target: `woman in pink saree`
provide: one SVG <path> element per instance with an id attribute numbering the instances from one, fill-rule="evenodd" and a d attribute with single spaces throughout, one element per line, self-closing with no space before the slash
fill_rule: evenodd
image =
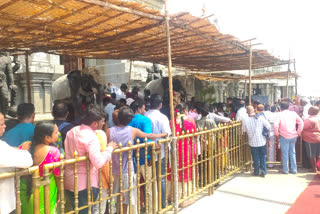
<path id="1" fill-rule="evenodd" d="M 192 138 L 186 138 L 183 140 L 179 140 L 177 144 L 178 156 L 178 171 L 179 193 L 179 200 L 184 196 L 182 195 L 187 195 L 191 194 L 193 184 L 192 177 L 196 178 L 195 177 L 192 166 L 193 161 L 196 156 L 196 142 L 194 142 Z M 176 106 L 176 115 L 174 120 L 176 136 L 182 135 L 183 131 L 186 135 L 188 131 L 190 133 L 196 130 L 196 126 L 194 120 L 191 118 L 187 117 L 188 110 L 186 104 L 181 103 Z M 192 201 L 188 201 L 180 206 L 185 206 Z M 170 200 L 171 191 L 167 191 Z M 169 175 L 167 180 L 171 181 L 171 176 Z M 171 171 L 169 166 L 168 172 Z M 166 185 L 170 187 L 172 185 Z"/>

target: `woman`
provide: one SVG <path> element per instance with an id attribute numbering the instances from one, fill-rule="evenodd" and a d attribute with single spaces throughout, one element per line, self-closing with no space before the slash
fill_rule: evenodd
<path id="1" fill-rule="evenodd" d="M 306 152 L 311 164 L 311 171 L 317 173 L 318 169 L 317 170 L 316 162 L 320 155 L 320 118 L 318 114 L 319 112 L 319 108 L 315 106 L 311 106 L 308 112 L 309 116 L 310 114 L 309 118 L 304 121 L 304 124 L 302 133 L 302 137 L 304 142 L 306 146 Z"/>
<path id="2" fill-rule="evenodd" d="M 184 187 L 185 194 L 191 193 L 193 183 L 192 180 L 192 167 L 189 165 L 192 165 L 192 160 L 195 158 L 196 150 L 195 142 L 192 141 L 192 138 L 187 138 L 183 140 L 179 140 L 178 145 L 178 155 L 179 153 L 178 162 L 178 167 L 179 175 L 178 179 L 179 185 L 179 199 L 181 199 L 183 195 L 182 188 L 182 184 Z M 187 132 L 192 133 L 192 131 L 196 131 L 196 126 L 194 120 L 191 118 L 187 117 L 188 111 L 187 107 L 185 103 L 181 103 L 176 106 L 176 116 L 174 120 L 175 128 L 175 132 L 180 135 L 181 135 L 183 131 L 186 135 Z M 193 201 L 188 201 L 181 205 L 183 207 L 191 203 Z M 167 195 L 170 201 L 171 191 L 167 191 Z M 169 175 L 167 180 L 171 181 L 171 176 Z M 183 170 L 181 169 L 184 167 L 188 167 Z M 168 173 L 172 170 L 168 169 Z M 169 188 L 172 185 L 168 185 Z M 183 161 L 182 159 L 183 156 Z"/>
<path id="3" fill-rule="evenodd" d="M 59 149 L 51 145 L 58 140 L 58 128 L 56 124 L 52 121 L 42 121 L 37 124 L 35 128 L 34 135 L 30 150 L 35 166 L 39 166 L 39 173 L 42 180 L 43 173 L 43 165 L 51 163 L 60 161 L 60 153 Z M 30 175 L 27 182 L 21 181 L 21 213 L 33 213 L 33 203 L 32 184 L 31 177 Z M 54 168 L 56 169 L 51 170 L 49 175 L 50 181 L 50 213 L 57 213 L 57 209 L 58 191 L 57 185 L 59 185 L 59 179 L 58 179 L 60 172 L 59 168 Z M 44 195 L 43 186 L 41 186 L 39 190 L 40 192 L 40 213 L 44 213 Z"/>

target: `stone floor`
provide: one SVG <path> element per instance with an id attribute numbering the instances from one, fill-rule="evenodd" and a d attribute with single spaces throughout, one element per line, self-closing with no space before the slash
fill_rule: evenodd
<path id="1" fill-rule="evenodd" d="M 206 213 L 214 213 L 233 214 L 237 213 L 256 214 L 284 214 L 294 202 L 296 199 L 312 180 L 315 174 L 306 171 L 301 169 L 298 174 L 295 175 L 291 174 L 287 175 L 279 173 L 279 169 L 277 168 L 272 170 L 268 170 L 268 175 L 264 178 L 251 176 L 249 172 L 243 173 L 238 173 L 231 177 L 217 188 L 212 196 L 208 196 L 205 194 L 199 197 L 195 203 L 185 208 L 179 210 L 179 213 L 183 214 Z"/>

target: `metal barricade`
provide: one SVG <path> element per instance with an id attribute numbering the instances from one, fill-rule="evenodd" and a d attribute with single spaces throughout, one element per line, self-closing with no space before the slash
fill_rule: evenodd
<path id="1" fill-rule="evenodd" d="M 166 202 L 165 207 L 159 207 L 163 196 L 158 193 L 158 213 L 164 213 L 174 208 L 175 202 L 167 198 L 173 195 L 175 188 L 178 193 L 178 204 L 182 204 L 195 196 L 207 191 L 209 195 L 213 194 L 215 185 L 224 179 L 245 167 L 248 171 L 251 164 L 251 155 L 248 143 L 247 136 L 242 134 L 240 122 L 235 121 L 230 125 L 221 125 L 214 129 L 208 130 L 197 130 L 196 132 L 188 133 L 178 133 L 176 138 L 177 148 L 175 153 L 177 162 L 177 175 L 179 179 L 178 183 L 166 183 L 167 189 L 171 185 L 171 190 L 169 194 L 166 195 Z M 169 139 L 161 140 L 157 143 L 167 145 L 175 139 Z M 165 178 L 172 175 L 171 171 L 168 172 L 169 166 L 165 173 Z M 161 181 L 158 176 L 158 188 L 159 190 Z M 165 156 L 165 160 L 167 160 L 167 156 Z M 167 155 L 168 150 L 165 150 Z M 168 166 L 166 161 L 165 166 Z M 158 175 L 161 174 L 158 170 Z M 162 174 L 160 178 L 164 177 Z"/>
<path id="2" fill-rule="evenodd" d="M 270 146 L 267 147 L 267 164 L 278 165 L 282 165 L 282 161 L 280 143 L 277 144 L 274 136 L 273 135 L 270 139 Z M 296 162 L 298 166 L 301 166 L 303 161 L 303 149 L 304 144 L 300 135 L 297 139 L 295 147 L 296 153 Z"/>
<path id="3" fill-rule="evenodd" d="M 196 130 L 191 133 L 180 133 L 174 138 L 163 139 L 157 142 L 146 142 L 133 145 L 129 142 L 127 147 L 120 147 L 111 154 L 119 159 L 119 175 L 113 175 L 113 161 L 109 160 L 109 189 L 105 190 L 103 186 L 101 169 L 98 170 L 98 197 L 93 199 L 93 192 L 91 188 L 90 171 L 91 165 L 88 156 L 79 157 L 76 151 L 73 159 L 62 159 L 58 162 L 43 165 L 43 178 L 39 177 L 39 168 L 35 166 L 25 170 L 0 174 L 0 179 L 9 178 L 14 178 L 16 182 L 16 202 L 17 206 L 16 213 L 21 213 L 20 192 L 20 176 L 32 175 L 33 192 L 34 202 L 33 200 L 34 213 L 39 213 L 40 204 L 39 187 L 44 188 L 44 205 L 45 213 L 50 213 L 50 173 L 55 168 L 60 168 L 60 176 L 56 179 L 59 192 L 59 212 L 71 214 L 87 209 L 87 213 L 92 213 L 93 208 L 102 214 L 103 203 L 108 203 L 108 213 L 114 213 L 115 209 L 119 213 L 123 213 L 126 208 L 129 214 L 142 213 L 142 200 L 144 196 L 144 213 L 164 213 L 204 192 L 210 195 L 214 193 L 214 186 L 222 180 L 243 168 L 251 166 L 251 156 L 246 136 L 242 134 L 240 122 L 235 121 L 233 124 L 221 126 L 210 130 Z M 85 176 L 78 173 L 79 163 L 85 164 L 86 171 L 87 199 L 88 203 L 80 208 L 79 199 L 79 176 Z M 74 179 L 74 208 L 68 210 L 66 202 L 64 183 L 66 179 Z M 65 177 L 64 169 L 71 166 L 74 177 Z M 141 149 L 144 149 L 145 164 L 140 166 Z M 128 172 L 122 172 L 123 164 L 127 165 Z M 152 150 L 151 157 L 148 162 L 148 149 Z M 127 157 L 127 162 L 123 162 L 123 157 Z M 135 170 L 131 168 L 135 160 Z M 125 195 L 130 197 L 125 203 Z M 145 179 L 140 182 L 141 175 Z"/>

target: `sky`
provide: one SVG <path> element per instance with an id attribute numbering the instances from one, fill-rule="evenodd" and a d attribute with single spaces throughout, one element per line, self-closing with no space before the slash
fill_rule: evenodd
<path id="1" fill-rule="evenodd" d="M 254 38 L 257 38 L 252 43 L 261 43 L 263 44 L 255 47 L 255 48 L 268 50 L 271 54 L 284 60 L 289 59 L 289 52 L 292 59 L 296 59 L 296 71 L 301 77 L 298 82 L 298 93 L 302 95 L 313 96 L 320 96 L 320 75 L 319 66 L 317 62 L 320 61 L 320 0 L 228 0 L 168 0 L 169 13 L 184 12 L 190 12 L 194 15 L 198 16 L 202 15 L 202 8 L 205 7 L 206 15 L 214 14 L 209 20 L 217 20 L 217 25 L 220 31 L 225 34 L 230 34 L 237 37 L 242 41 Z M 294 70 L 292 65 L 291 70 Z"/>

